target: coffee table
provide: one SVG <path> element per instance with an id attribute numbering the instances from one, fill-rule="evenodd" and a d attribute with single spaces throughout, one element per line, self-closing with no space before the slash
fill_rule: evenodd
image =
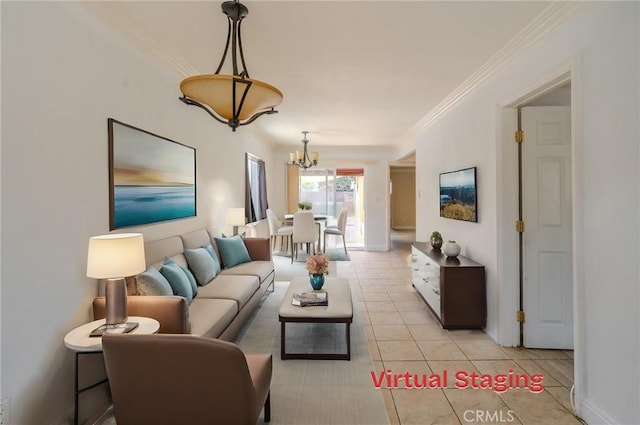
<path id="1" fill-rule="evenodd" d="M 281 324 L 281 359 L 345 360 L 350 360 L 351 351 L 350 342 L 350 325 L 353 320 L 353 308 L 350 287 L 347 279 L 334 277 L 326 277 L 322 291 L 328 292 L 328 306 L 313 306 L 303 307 L 292 305 L 293 293 L 313 292 L 308 277 L 298 277 L 291 280 L 279 309 L 279 320 Z M 345 323 L 347 353 L 286 353 L 286 324 L 291 322 L 306 323 Z"/>

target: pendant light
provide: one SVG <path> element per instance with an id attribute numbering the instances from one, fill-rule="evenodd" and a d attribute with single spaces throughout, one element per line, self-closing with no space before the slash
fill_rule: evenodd
<path id="1" fill-rule="evenodd" d="M 303 135 L 303 139 L 302 142 L 304 146 L 303 151 L 295 151 L 295 153 L 289 153 L 290 164 L 297 165 L 301 168 L 306 169 L 311 167 L 317 165 L 319 157 L 319 153 L 315 151 L 311 152 L 311 156 L 309 154 L 307 145 L 309 141 L 307 138 L 308 131 L 302 131 Z"/>
<path id="2" fill-rule="evenodd" d="M 278 112 L 274 108 L 282 102 L 283 98 L 282 92 L 276 88 L 264 82 L 249 77 L 243 53 L 241 35 L 241 23 L 248 13 L 248 8 L 237 1 L 226 1 L 222 3 L 222 12 L 228 17 L 228 29 L 226 46 L 219 65 L 215 73 L 192 76 L 185 79 L 180 83 L 180 89 L 183 94 L 179 99 L 186 104 L 196 106 L 203 109 L 219 122 L 229 125 L 234 132 L 238 126 L 249 124 L 264 114 L 273 114 Z M 231 44 L 232 75 L 220 74 Z M 242 68 L 238 68 L 238 53 Z"/>

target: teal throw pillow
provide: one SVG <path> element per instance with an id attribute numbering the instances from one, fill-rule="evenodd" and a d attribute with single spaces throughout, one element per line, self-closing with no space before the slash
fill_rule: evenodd
<path id="1" fill-rule="evenodd" d="M 218 247 L 224 268 L 230 268 L 243 263 L 252 261 L 244 242 L 240 236 L 234 236 L 229 238 L 214 238 Z"/>
<path id="2" fill-rule="evenodd" d="M 214 261 L 208 252 L 203 248 L 198 248 L 194 249 L 185 249 L 184 254 L 191 270 L 198 284 L 202 286 L 206 285 L 216 276 L 215 265 Z"/>
<path id="3" fill-rule="evenodd" d="M 173 290 L 173 294 L 175 295 L 184 297 L 190 304 L 194 295 L 187 276 L 176 262 L 166 257 L 164 263 L 160 270 L 160 272 L 169 282 Z"/>
<path id="4" fill-rule="evenodd" d="M 192 289 L 193 297 L 195 298 L 198 292 L 198 289 L 197 284 L 195 278 L 190 270 L 186 267 L 184 267 L 180 265 L 181 270 L 184 272 L 188 279 Z"/>
<path id="5" fill-rule="evenodd" d="M 140 295 L 145 295 L 154 296 L 158 295 L 167 296 L 173 295 L 173 291 L 171 286 L 167 279 L 153 266 L 149 266 L 146 270 L 135 276 L 137 292 Z"/>
<path id="6" fill-rule="evenodd" d="M 207 244 L 202 246 L 211 256 L 213 258 L 215 267 L 215 273 L 216 275 L 220 273 L 221 271 L 221 267 L 217 256 L 213 247 L 210 242 Z"/>

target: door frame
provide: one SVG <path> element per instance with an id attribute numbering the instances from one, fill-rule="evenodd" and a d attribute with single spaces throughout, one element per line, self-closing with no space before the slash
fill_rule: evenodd
<path id="1" fill-rule="evenodd" d="M 584 204 L 582 178 L 582 137 L 581 106 L 582 102 L 580 58 L 576 55 L 535 81 L 524 82 L 509 95 L 498 105 L 496 129 L 497 147 L 497 182 L 496 186 L 497 206 L 497 229 L 498 307 L 498 342 L 505 346 L 517 346 L 520 341 L 520 326 L 516 319 L 516 313 L 519 309 L 519 299 L 518 234 L 515 230 L 515 224 L 518 217 L 518 203 L 513 201 L 518 198 L 517 161 L 517 144 L 514 140 L 514 135 L 517 128 L 517 108 L 546 93 L 570 81 L 571 85 L 571 126 L 572 200 L 573 290 L 574 376 L 576 414 L 580 414 L 580 407 L 585 398 L 581 387 L 586 375 L 584 368 L 584 319 L 585 315 L 584 294 L 584 255 L 582 243 L 584 233 L 582 214 Z"/>

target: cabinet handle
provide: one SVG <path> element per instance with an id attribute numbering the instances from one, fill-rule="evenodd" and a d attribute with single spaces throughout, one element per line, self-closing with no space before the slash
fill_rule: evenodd
<path id="1" fill-rule="evenodd" d="M 438 289 L 432 288 L 433 292 L 437 294 L 438 295 L 440 295 L 440 291 Z"/>
<path id="2" fill-rule="evenodd" d="M 422 278 L 422 280 L 426 283 L 428 283 L 428 279 L 426 278 Z"/>
<path id="3" fill-rule="evenodd" d="M 413 268 L 414 271 L 419 271 L 419 268 Z"/>

